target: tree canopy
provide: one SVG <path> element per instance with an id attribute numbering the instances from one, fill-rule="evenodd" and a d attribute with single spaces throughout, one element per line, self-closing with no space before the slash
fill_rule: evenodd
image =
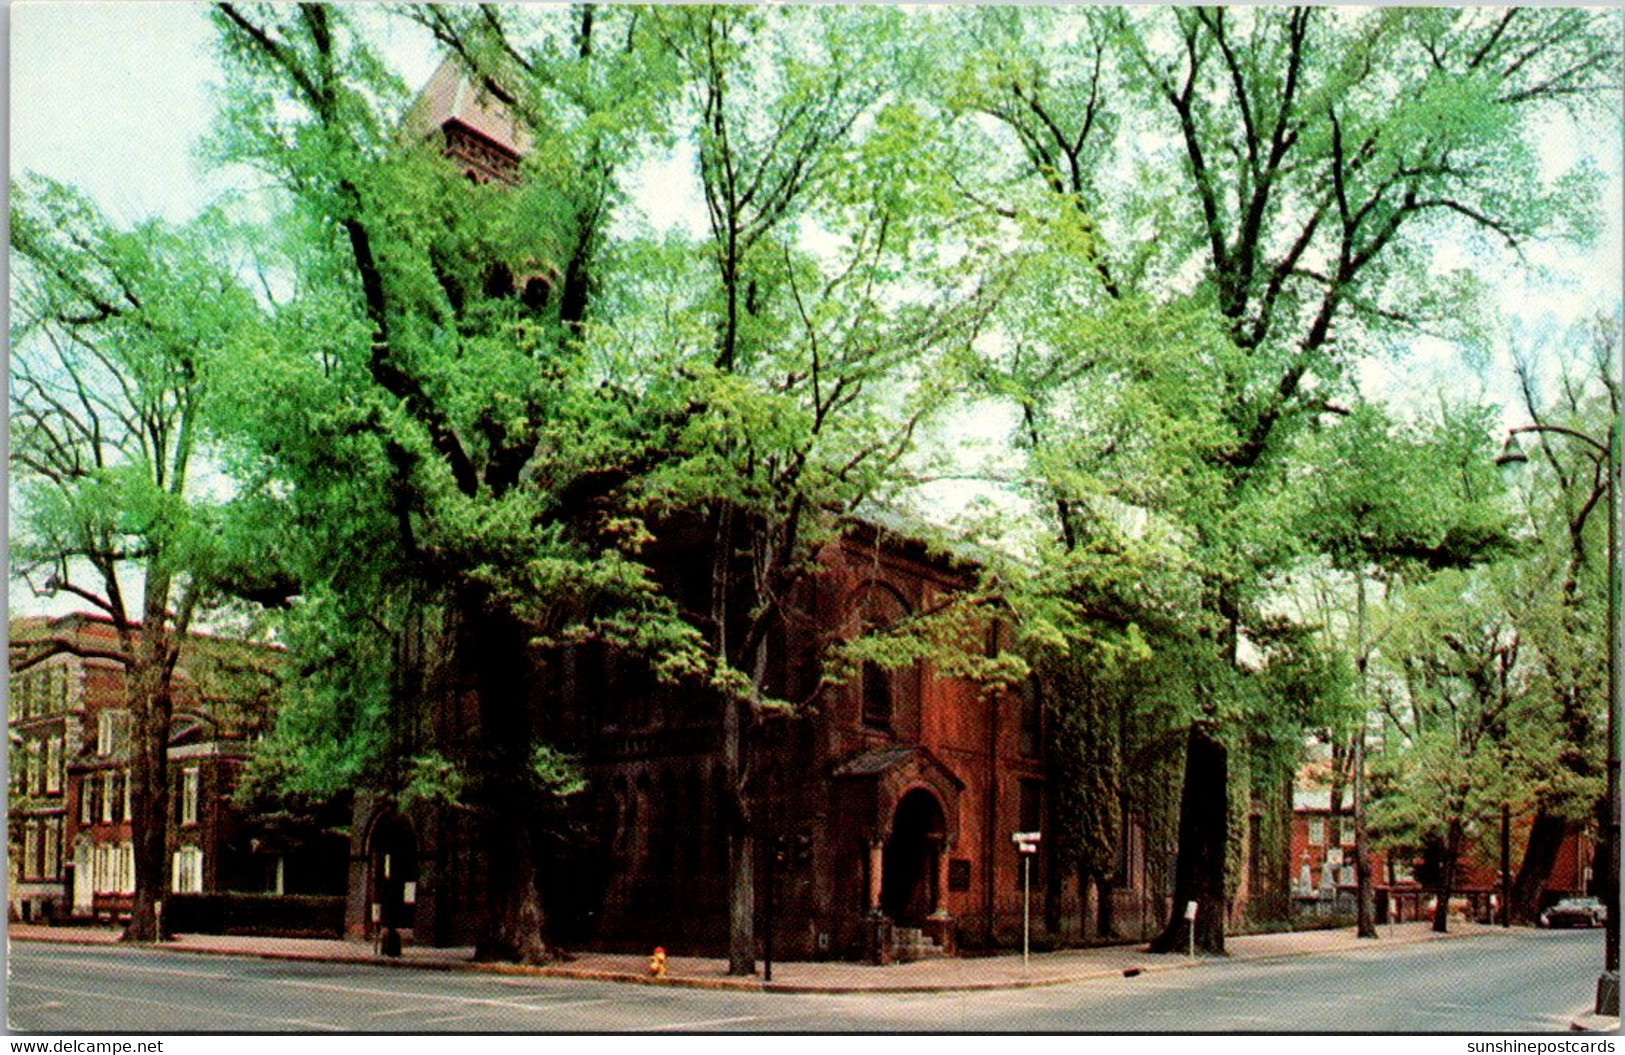
<path id="1" fill-rule="evenodd" d="M 295 673 L 263 766 L 299 794 L 361 788 L 403 804 L 431 798 L 476 819 L 491 864 L 493 909 L 480 955 L 538 961 L 550 956 L 535 867 L 551 809 L 581 786 L 579 771 L 549 740 L 527 673 L 550 651 L 592 643 L 705 695 L 722 730 L 730 848 L 730 969 L 754 968 L 750 730 L 814 699 L 775 675 L 769 656 L 823 547 L 856 522 L 912 506 L 951 457 L 932 442 L 969 414 L 1009 423 L 1000 512 L 965 532 L 990 541 L 973 605 L 847 647 L 812 693 L 865 663 L 937 662 L 1007 688 L 1036 670 L 1051 718 L 1060 857 L 1108 885 L 1122 799 L 1184 758 L 1173 902 L 1199 901 L 1199 942 L 1219 951 L 1237 867 L 1239 809 L 1289 782 L 1302 736 L 1347 709 L 1346 640 L 1281 615 L 1290 577 L 1309 566 L 1383 577 L 1394 609 L 1390 662 L 1407 688 L 1408 752 L 1393 757 L 1394 788 L 1462 738 L 1514 751 L 1519 715 L 1557 705 L 1572 748 L 1516 746 L 1528 772 L 1583 777 L 1595 708 L 1581 674 L 1597 542 L 1595 464 L 1546 442 L 1528 514 L 1569 541 L 1525 560 L 1496 466 L 1495 412 L 1453 398 L 1420 415 L 1368 390 L 1362 368 L 1429 336 L 1478 353 L 1493 340 L 1478 259 L 1519 257 L 1535 241 L 1584 234 L 1600 180 L 1588 166 L 1551 177 L 1537 143 L 1544 114 L 1594 112 L 1617 73 L 1618 21 L 1581 9 L 1400 8 L 954 9 L 411 6 L 388 13 L 431 35 L 468 91 L 510 123 L 514 166 L 494 180 L 462 173 L 352 8 L 225 3 L 211 10 L 224 86 L 209 155 L 258 174 L 263 215 L 117 230 L 75 191 L 36 180 L 14 185 L 13 463 L 26 511 L 12 566 L 132 624 L 184 634 L 197 603 L 225 597 L 274 613 Z M 688 165 L 693 223 L 657 230 L 643 205 L 653 161 Z M 1571 382 L 1547 402 L 1525 372 L 1526 411 L 1540 423 L 1595 429 L 1593 396 Z M 1545 657 L 1539 678 L 1502 663 L 1517 701 L 1475 694 L 1512 634 Z M 957 622 L 1013 615 L 1015 654 L 983 657 Z M 1490 640 L 1461 628 L 1508 618 L 1514 593 L 1554 605 Z M 1412 806 L 1470 828 L 1478 783 L 1446 802 Z M 117 563 L 145 570 L 144 608 L 123 609 Z M 705 579 L 671 574 L 675 550 L 698 537 Z M 1472 697 L 1477 727 L 1424 719 Z M 1554 816 L 1592 793 L 1541 792 Z M 1535 588 L 1540 566 L 1564 577 L 1556 597 Z M 1445 583 L 1468 584 L 1470 610 L 1448 605 Z M 455 737 L 434 722 L 450 706 L 467 719 Z M 1427 651 L 1433 632 L 1460 637 L 1454 653 Z"/>

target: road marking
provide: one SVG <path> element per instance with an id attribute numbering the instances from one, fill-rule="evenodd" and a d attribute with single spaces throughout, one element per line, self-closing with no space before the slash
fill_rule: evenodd
<path id="1" fill-rule="evenodd" d="M 1065 1011 L 1072 1009 L 1070 1005 L 1065 1003 L 1051 1003 L 1021 1002 L 1006 1000 L 998 1000 L 992 1011 L 1015 1010 Z"/>
<path id="2" fill-rule="evenodd" d="M 209 1015 L 221 1015 L 261 1022 L 270 1022 L 334 1032 L 346 1032 L 345 1027 L 301 1019 L 290 1019 L 273 1016 L 251 1014 L 215 1008 L 181 1007 L 172 1001 L 159 1001 L 95 991 L 74 990 L 14 981 L 10 984 L 13 989 L 30 989 L 67 996 L 72 996 L 157 1007 L 173 1012 L 184 1010 Z"/>
<path id="3" fill-rule="evenodd" d="M 122 974 L 127 973 L 165 974 L 209 980 L 247 980 L 245 975 L 204 972 L 129 964 L 113 964 L 100 961 L 67 957 L 15 956 L 11 958 L 14 963 L 21 962 L 100 968 Z"/>
<path id="4" fill-rule="evenodd" d="M 228 974 L 138 965 L 106 964 L 95 961 L 69 958 L 30 957 L 31 962 L 69 964 L 79 966 L 99 967 L 121 973 L 135 972 L 186 977 L 204 980 L 249 982 L 258 985 L 272 985 L 309 990 L 356 995 L 425 999 L 447 1003 L 528 1011 L 543 1010 L 547 1007 L 530 1003 L 432 993 L 422 993 L 410 990 L 397 990 L 301 981 L 294 979 L 258 978 L 242 974 Z M 574 1004 L 603 1003 L 608 999 L 589 999 L 570 1002 Z M 557 1002 L 547 1006 L 566 1006 L 564 1000 L 568 994 L 559 994 Z M 549 999 L 546 993 L 537 993 L 531 999 Z"/>
<path id="5" fill-rule="evenodd" d="M 639 1027 L 630 1032 L 645 1032 L 694 1029 L 712 1026 L 753 1021 L 759 1021 L 762 1016 L 751 1015 L 665 1024 L 653 1026 Z"/>
<path id="6" fill-rule="evenodd" d="M 423 1020 L 423 1025 L 435 1024 L 467 1020 L 478 1016 L 479 1012 L 467 1012 L 455 1015 L 429 1018 Z"/>

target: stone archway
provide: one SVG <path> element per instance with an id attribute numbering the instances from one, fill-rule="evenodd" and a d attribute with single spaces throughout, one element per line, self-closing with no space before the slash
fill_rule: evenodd
<path id="1" fill-rule="evenodd" d="M 954 920 L 948 908 L 948 858 L 959 837 L 960 797 L 965 785 L 925 747 L 915 744 L 871 748 L 849 757 L 832 771 L 840 831 L 857 837 L 846 844 L 863 857 L 851 873 L 862 886 L 849 924 L 869 956 L 886 963 L 894 956 L 893 926 L 928 938 L 936 951 L 952 951 L 955 945 Z"/>
<path id="2" fill-rule="evenodd" d="M 899 926 L 919 928 L 925 925 L 929 917 L 942 909 L 939 885 L 940 862 L 944 849 L 946 824 L 942 806 L 930 791 L 922 787 L 911 790 L 898 801 L 889 835 L 883 847 L 880 907 L 887 917 Z"/>
<path id="3" fill-rule="evenodd" d="M 377 820 L 371 831 L 368 846 L 370 902 L 377 907 L 377 917 L 369 922 L 376 929 L 410 930 L 414 925 L 418 862 L 417 839 L 412 824 L 398 813 L 389 813 Z"/>

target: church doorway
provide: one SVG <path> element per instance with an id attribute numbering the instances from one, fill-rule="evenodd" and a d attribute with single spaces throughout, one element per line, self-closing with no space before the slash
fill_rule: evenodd
<path id="1" fill-rule="evenodd" d="M 370 853 L 372 902 L 375 907 L 373 922 L 376 930 L 396 930 L 411 929 L 414 924 L 418 864 L 416 839 L 411 824 L 398 814 L 390 814 L 377 822 L 373 828 Z"/>
<path id="2" fill-rule="evenodd" d="M 945 827 L 943 810 L 934 795 L 922 788 L 916 788 L 902 797 L 895 811 L 890 835 L 885 844 L 882 859 L 881 909 L 898 926 L 919 927 L 938 907 L 938 858 L 943 851 Z"/>

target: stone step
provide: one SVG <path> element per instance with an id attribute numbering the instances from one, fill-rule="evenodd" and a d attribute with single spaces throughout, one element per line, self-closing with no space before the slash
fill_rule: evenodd
<path id="1" fill-rule="evenodd" d="M 898 962 L 910 962 L 925 959 L 946 957 L 946 952 L 931 938 L 926 936 L 920 928 L 897 927 L 893 931 L 893 958 Z"/>

